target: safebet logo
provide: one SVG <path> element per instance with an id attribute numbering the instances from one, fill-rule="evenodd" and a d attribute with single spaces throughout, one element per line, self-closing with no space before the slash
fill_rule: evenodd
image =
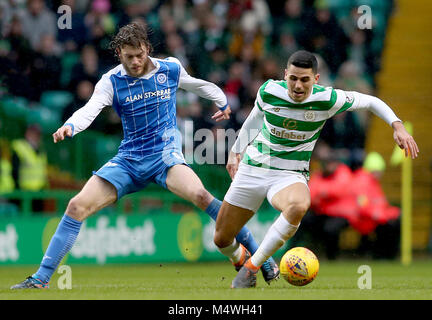
<path id="1" fill-rule="evenodd" d="M 144 221 L 142 225 L 138 225 L 134 227 L 128 227 L 126 217 L 118 217 L 114 225 L 110 226 L 108 217 L 103 216 L 97 219 L 95 227 L 90 227 L 84 222 L 76 242 L 71 251 L 71 255 L 75 258 L 96 258 L 97 263 L 104 264 L 108 257 L 127 257 L 131 255 L 141 256 L 142 255 L 151 255 L 155 253 L 156 247 L 154 240 L 154 236 L 156 231 L 154 224 L 151 220 Z"/>

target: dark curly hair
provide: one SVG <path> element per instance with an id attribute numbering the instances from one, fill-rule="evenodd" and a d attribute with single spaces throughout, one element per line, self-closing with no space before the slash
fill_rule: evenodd
<path id="1" fill-rule="evenodd" d="M 114 52 L 114 53 L 118 58 L 119 51 L 123 46 L 127 45 L 138 48 L 144 44 L 149 51 L 149 54 L 152 54 L 153 48 L 149 40 L 146 28 L 142 25 L 138 23 L 130 23 L 120 28 L 119 32 L 114 36 L 110 43 L 110 47 Z"/>

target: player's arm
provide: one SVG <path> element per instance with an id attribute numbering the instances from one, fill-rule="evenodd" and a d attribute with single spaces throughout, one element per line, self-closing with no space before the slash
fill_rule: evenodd
<path id="1" fill-rule="evenodd" d="M 241 160 L 241 155 L 245 150 L 250 143 L 254 140 L 259 133 L 262 127 L 264 118 L 264 113 L 260 109 L 256 102 L 255 105 L 251 112 L 243 124 L 240 130 L 238 137 L 233 145 L 229 154 L 227 163 L 226 168 L 231 178 L 233 179 L 238 169 L 239 164 Z"/>
<path id="2" fill-rule="evenodd" d="M 179 88 L 189 91 L 203 98 L 213 101 L 219 109 L 211 118 L 218 122 L 222 120 L 229 119 L 230 117 L 231 110 L 226 97 L 222 90 L 218 86 L 213 83 L 200 79 L 190 76 L 187 72 L 183 67 L 178 59 L 171 57 L 168 60 L 175 62 L 180 65 L 180 71 Z"/>
<path id="3" fill-rule="evenodd" d="M 394 131 L 393 133 L 393 137 L 398 146 L 405 151 L 405 156 L 411 155 L 412 159 L 416 158 L 419 152 L 419 149 L 413 137 L 406 130 L 402 122 L 388 105 L 379 98 L 369 95 L 356 92 L 346 92 L 347 96 L 352 95 L 354 102 L 352 106 L 349 110 L 366 109 L 372 112 L 382 119 L 392 127 Z"/>
<path id="4" fill-rule="evenodd" d="M 71 137 L 84 130 L 90 125 L 105 106 L 112 105 L 113 93 L 112 84 L 107 76 L 103 76 L 101 80 L 96 85 L 94 93 L 88 102 L 81 108 L 74 113 L 53 135 L 54 144 L 55 143 L 62 141 L 67 137 Z"/>

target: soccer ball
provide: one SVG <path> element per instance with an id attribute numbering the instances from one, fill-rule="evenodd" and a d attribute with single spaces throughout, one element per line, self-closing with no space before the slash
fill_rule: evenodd
<path id="1" fill-rule="evenodd" d="M 295 247 L 286 252 L 282 258 L 280 262 L 280 273 L 285 280 L 291 284 L 295 286 L 303 286 L 313 281 L 318 273 L 319 267 L 319 262 L 317 258 L 314 253 L 310 250 L 306 248 L 302 247 Z"/>

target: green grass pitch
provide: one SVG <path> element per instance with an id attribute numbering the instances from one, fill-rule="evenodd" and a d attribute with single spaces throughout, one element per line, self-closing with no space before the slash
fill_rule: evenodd
<path id="1" fill-rule="evenodd" d="M 72 289 L 59 289 L 56 284 L 61 274 L 55 273 L 48 290 L 9 290 L 10 286 L 21 281 L 36 270 L 38 266 L 0 266 L 0 300 L 60 299 L 97 300 L 113 299 L 118 300 L 247 300 L 322 300 L 327 299 L 358 300 L 389 300 L 432 299 L 432 260 L 415 261 L 411 266 L 406 267 L 397 262 L 383 262 L 356 260 L 354 261 L 322 261 L 317 278 L 306 287 L 293 287 L 282 279 L 267 286 L 259 273 L 257 288 L 237 290 L 230 289 L 230 284 L 235 274 L 233 267 L 227 262 L 209 263 L 174 263 L 131 265 L 116 265 L 94 266 L 72 265 Z M 363 274 L 357 273 L 360 265 L 369 265 L 372 274 L 371 289 L 359 289 L 358 284 L 359 279 Z"/>

